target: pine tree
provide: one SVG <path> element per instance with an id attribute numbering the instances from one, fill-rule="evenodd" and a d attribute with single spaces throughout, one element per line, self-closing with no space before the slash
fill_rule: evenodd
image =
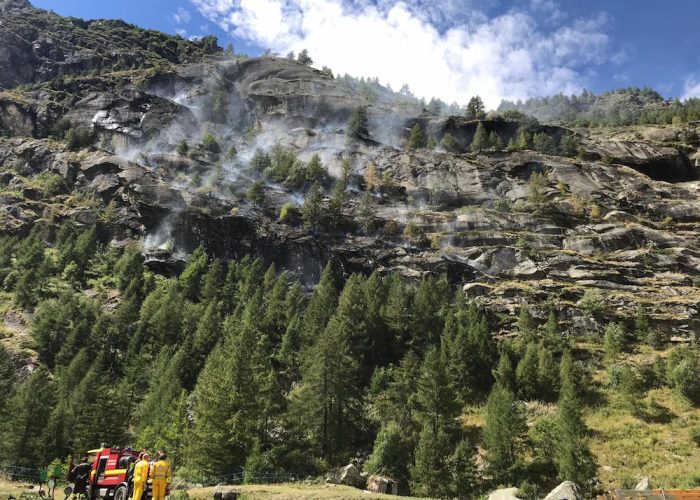
<path id="1" fill-rule="evenodd" d="M 308 346 L 314 343 L 325 329 L 337 306 L 338 298 L 338 287 L 331 261 L 329 261 L 322 273 L 320 280 L 313 293 L 304 314 L 302 331 L 305 333 L 301 343 L 303 351 L 304 346 Z"/>
<path id="2" fill-rule="evenodd" d="M 531 136 L 524 129 L 520 129 L 517 136 L 515 143 L 515 150 L 525 150 L 530 149 L 532 145 L 531 142 Z"/>
<path id="3" fill-rule="evenodd" d="M 41 452 L 43 448 L 41 440 L 43 435 L 42 431 L 47 424 L 54 400 L 53 387 L 48 371 L 42 368 L 38 368 L 24 381 L 19 385 L 14 394 L 7 403 L 7 420 L 3 426 L 3 432 L 1 441 L 4 459 L 17 466 L 33 467 L 42 462 Z"/>
<path id="4" fill-rule="evenodd" d="M 361 405 L 359 387 L 359 367 L 352 354 L 348 339 L 343 336 L 335 321 L 330 321 L 310 350 L 302 371 L 302 384 L 291 394 L 290 411 L 296 424 L 303 428 L 303 433 L 310 438 L 310 444 L 315 453 L 332 463 L 341 463 L 346 460 L 361 420 Z"/>
<path id="5" fill-rule="evenodd" d="M 570 354 L 566 352 L 560 366 L 561 390 L 558 403 L 557 432 L 555 460 L 561 480 L 571 480 L 589 493 L 592 488 L 592 481 L 596 473 L 596 463 L 586 444 L 585 438 L 587 431 L 581 410 L 581 404 L 576 391 L 577 377 Z"/>
<path id="6" fill-rule="evenodd" d="M 565 133 L 560 140 L 559 149 L 562 155 L 569 157 L 573 157 L 577 155 L 579 147 L 578 141 L 575 139 L 574 135 L 569 133 Z"/>
<path id="7" fill-rule="evenodd" d="M 442 147 L 446 150 L 450 152 L 457 153 L 460 151 L 460 147 L 455 138 L 451 133 L 448 132 L 444 134 L 441 143 Z"/>
<path id="8" fill-rule="evenodd" d="M 309 190 L 306 195 L 302 210 L 302 216 L 305 227 L 316 230 L 320 227 L 322 220 L 322 211 L 323 195 L 319 184 L 315 182 Z"/>
<path id="9" fill-rule="evenodd" d="M 406 345 L 408 338 L 408 334 L 411 323 L 411 309 L 412 295 L 406 284 L 404 279 L 398 274 L 393 274 L 387 277 L 387 295 L 385 303 L 381 307 L 381 315 L 383 320 L 393 337 L 394 341 L 397 345 Z"/>
<path id="10" fill-rule="evenodd" d="M 420 123 L 415 123 L 411 130 L 411 132 L 407 141 L 406 148 L 409 150 L 415 150 L 425 148 L 427 144 L 427 139 L 423 128 Z"/>
<path id="11" fill-rule="evenodd" d="M 441 348 L 448 367 L 452 385 L 462 404 L 470 402 L 477 396 L 487 393 L 493 381 L 492 369 L 496 361 L 498 355 L 495 342 L 491 334 L 485 317 L 480 315 L 474 303 L 467 305 L 461 295 L 447 316 L 441 342 Z"/>
<path id="12" fill-rule="evenodd" d="M 349 138 L 355 140 L 369 138 L 368 121 L 366 107 L 360 105 L 354 112 L 348 124 L 346 133 Z"/>
<path id="13" fill-rule="evenodd" d="M 424 425 L 430 425 L 434 432 L 450 427 L 454 424 L 454 420 L 459 412 L 459 407 L 454 397 L 445 365 L 440 350 L 432 346 L 426 353 L 425 357 L 417 383 L 416 400 L 418 404 L 420 422 Z"/>
<path id="14" fill-rule="evenodd" d="M 624 327 L 621 323 L 609 323 L 606 327 L 604 337 L 604 346 L 607 355 L 613 357 L 618 355 L 624 350 L 626 333 Z"/>
<path id="15" fill-rule="evenodd" d="M 521 398 L 529 400 L 537 398 L 539 386 L 538 379 L 538 349 L 536 344 L 530 342 L 527 346 L 523 357 L 518 364 L 516 370 L 516 378 L 518 389 L 518 393 Z"/>
<path id="16" fill-rule="evenodd" d="M 537 377 L 538 381 L 538 394 L 540 398 L 545 401 L 554 401 L 557 395 L 559 386 L 559 367 L 555 362 L 552 353 L 545 347 L 540 345 L 538 351 Z"/>
<path id="17" fill-rule="evenodd" d="M 486 116 L 484 103 L 480 96 L 477 95 L 471 98 L 468 103 L 466 107 L 466 117 L 470 119 L 482 119 Z"/>
<path id="18" fill-rule="evenodd" d="M 179 284 L 184 296 L 190 300 L 194 301 L 199 299 L 200 291 L 204 277 L 207 272 L 208 266 L 208 259 L 204 249 L 200 246 L 189 256 L 187 265 L 179 277 Z"/>
<path id="19" fill-rule="evenodd" d="M 513 477 L 513 469 L 519 459 L 523 437 L 526 431 L 526 423 L 520 407 L 515 400 L 513 393 L 499 385 L 495 385 L 487 401 L 483 445 L 487 452 L 486 458 L 492 473 L 497 482 L 509 482 Z"/>
<path id="20" fill-rule="evenodd" d="M 528 308 L 524 303 L 521 307 L 519 317 L 517 323 L 517 328 L 521 341 L 525 344 L 533 342 L 536 340 L 537 330 L 537 325 Z"/>
<path id="21" fill-rule="evenodd" d="M 414 348 L 421 350 L 426 346 L 437 344 L 444 326 L 444 319 L 449 299 L 449 287 L 445 278 L 436 281 L 431 275 L 421 281 L 414 297 L 412 308 L 412 314 L 413 320 L 411 325 L 410 340 L 410 345 Z"/>
<path id="22" fill-rule="evenodd" d="M 475 497 L 478 491 L 478 483 L 479 473 L 475 457 L 475 448 L 468 441 L 462 440 L 457 445 L 449 461 L 452 482 L 451 495 L 460 498 L 466 498 Z"/>
<path id="23" fill-rule="evenodd" d="M 408 477 L 408 472 L 407 468 L 410 460 L 411 452 L 409 444 L 406 440 L 404 430 L 399 427 L 395 422 L 390 422 L 379 430 L 374 443 L 373 450 L 363 468 L 368 474 L 379 474 L 384 475 L 396 480 L 401 484 L 405 484 Z"/>
<path id="24" fill-rule="evenodd" d="M 517 389 L 515 372 L 513 366 L 510 355 L 507 349 L 503 349 L 501 352 L 498 364 L 494 372 L 494 378 L 496 383 L 514 393 L 515 393 Z"/>
<path id="25" fill-rule="evenodd" d="M 501 151 L 503 148 L 503 143 L 499 134 L 494 130 L 490 132 L 489 138 L 489 142 L 492 148 L 496 151 Z"/>
<path id="26" fill-rule="evenodd" d="M 451 483 L 450 471 L 448 461 L 450 453 L 449 438 L 442 428 L 436 429 L 427 422 L 421 432 L 415 452 L 415 462 L 411 470 L 411 490 L 414 495 L 445 498 L 449 496 Z"/>
<path id="27" fill-rule="evenodd" d="M 634 333 L 637 340 L 647 340 L 649 337 L 651 331 L 648 317 L 641 303 L 637 304 L 637 309 L 635 319 L 635 326 Z"/>
<path id="28" fill-rule="evenodd" d="M 361 198 L 356 210 L 356 219 L 367 235 L 371 232 L 375 224 L 376 212 L 376 204 L 372 195 L 367 191 Z"/>
<path id="29" fill-rule="evenodd" d="M 264 441 L 266 427 L 269 423 L 271 406 L 268 377 L 271 369 L 268 356 L 269 344 L 256 326 L 258 297 L 250 300 L 245 309 L 240 323 L 231 315 L 225 323 L 226 338 L 213 351 L 199 377 L 193 395 L 194 404 L 192 410 L 194 422 L 187 454 L 189 463 L 203 472 L 210 474 L 224 474 L 243 466 L 256 438 Z"/>
<path id="30" fill-rule="evenodd" d="M 488 134 L 481 120 L 477 125 L 475 134 L 472 141 L 470 145 L 470 150 L 473 152 L 478 152 L 482 150 L 487 150 L 491 146 Z"/>

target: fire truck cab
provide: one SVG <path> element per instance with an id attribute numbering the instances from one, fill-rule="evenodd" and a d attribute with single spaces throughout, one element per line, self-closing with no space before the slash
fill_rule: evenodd
<path id="1" fill-rule="evenodd" d="M 127 500 L 132 496 L 133 488 L 133 467 L 138 459 L 138 452 L 126 449 L 107 447 L 102 447 L 98 449 L 87 451 L 92 465 L 86 488 L 87 498 L 91 500 L 103 499 L 120 500 Z M 147 484 L 142 499 L 147 500 L 152 497 L 151 485 Z"/>

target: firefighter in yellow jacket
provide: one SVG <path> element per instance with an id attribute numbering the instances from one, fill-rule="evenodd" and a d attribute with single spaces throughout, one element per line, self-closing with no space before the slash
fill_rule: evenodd
<path id="1" fill-rule="evenodd" d="M 166 485 L 170 484 L 172 480 L 171 468 L 169 463 L 166 460 L 166 454 L 161 452 L 158 456 L 159 460 L 153 464 L 150 470 L 150 477 L 152 480 L 152 500 L 164 500 L 166 492 Z"/>
<path id="2" fill-rule="evenodd" d="M 147 484 L 149 469 L 149 455 L 144 452 L 139 455 L 139 461 L 134 465 L 133 484 L 133 491 L 132 500 L 141 500 L 145 488 Z"/>

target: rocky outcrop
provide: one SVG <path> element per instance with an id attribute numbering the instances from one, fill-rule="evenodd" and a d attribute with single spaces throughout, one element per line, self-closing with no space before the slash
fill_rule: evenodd
<path id="1" fill-rule="evenodd" d="M 339 479 L 339 483 L 361 489 L 364 489 L 367 483 L 367 478 L 363 477 L 359 469 L 353 464 L 349 464 L 341 469 Z"/>
<path id="2" fill-rule="evenodd" d="M 580 494 L 578 486 L 574 483 L 570 481 L 565 481 L 560 484 L 546 496 L 544 500 L 582 500 L 585 498 Z"/>

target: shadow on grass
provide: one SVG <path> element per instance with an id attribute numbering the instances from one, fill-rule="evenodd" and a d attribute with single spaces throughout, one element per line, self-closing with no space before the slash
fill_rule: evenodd
<path id="1" fill-rule="evenodd" d="M 668 424 L 678 417 L 667 408 L 655 402 L 653 402 L 643 407 L 639 408 L 636 413 L 636 416 L 643 421 L 647 423 Z"/>

